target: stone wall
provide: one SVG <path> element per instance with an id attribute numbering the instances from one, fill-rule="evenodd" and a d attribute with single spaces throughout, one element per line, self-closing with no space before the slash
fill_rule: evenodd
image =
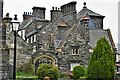
<path id="1" fill-rule="evenodd" d="M 33 53 L 32 52 L 32 47 L 28 44 L 17 34 L 17 38 L 16 45 L 17 43 L 16 49 L 17 47 L 16 57 L 17 61 L 16 59 L 17 62 L 17 65 L 20 65 L 25 63 L 29 61 L 30 60 Z M 14 42 L 14 37 L 12 32 L 8 34 L 7 35 L 7 43 L 9 50 L 9 54 L 10 58 L 9 62 L 12 66 L 13 62 L 14 50 L 14 44 L 13 40 Z"/>

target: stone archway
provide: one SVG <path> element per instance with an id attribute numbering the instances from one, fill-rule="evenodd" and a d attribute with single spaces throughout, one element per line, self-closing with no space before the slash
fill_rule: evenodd
<path id="1" fill-rule="evenodd" d="M 46 54 L 42 55 L 41 55 L 35 58 L 33 62 L 34 62 L 35 70 L 35 74 L 40 64 L 47 64 L 56 65 L 56 61 L 55 58 L 51 57 L 53 56 L 45 55 Z"/>

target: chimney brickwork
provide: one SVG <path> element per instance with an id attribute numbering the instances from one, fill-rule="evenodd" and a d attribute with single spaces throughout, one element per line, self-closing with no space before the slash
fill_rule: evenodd
<path id="1" fill-rule="evenodd" d="M 63 16 L 71 16 L 73 19 L 76 18 L 76 12 L 77 14 L 76 10 L 76 6 L 77 2 L 73 1 L 74 2 L 71 2 L 67 4 L 61 6 L 61 11 L 63 12 Z"/>
<path id="2" fill-rule="evenodd" d="M 52 7 L 52 10 L 50 10 L 51 14 L 51 21 L 52 21 L 61 17 L 62 16 L 63 16 L 62 12 L 61 12 L 60 8 L 56 7 Z"/>
<path id="3" fill-rule="evenodd" d="M 40 18 L 41 19 L 45 19 L 45 12 L 46 8 L 42 7 L 34 7 L 32 8 L 33 10 L 33 17 Z"/>
<path id="4" fill-rule="evenodd" d="M 24 12 L 23 16 L 23 20 L 26 20 L 32 18 L 32 13 L 30 12 Z"/>

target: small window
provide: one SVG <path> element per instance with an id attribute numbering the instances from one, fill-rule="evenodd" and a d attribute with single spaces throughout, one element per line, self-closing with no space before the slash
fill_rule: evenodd
<path id="1" fill-rule="evenodd" d="M 31 35 L 31 43 L 33 43 L 33 38 L 32 40 L 33 37 Z"/>
<path id="2" fill-rule="evenodd" d="M 36 42 L 36 33 L 34 36 L 34 42 Z"/>
<path id="3" fill-rule="evenodd" d="M 79 55 L 79 49 L 72 49 L 72 55 Z"/>
<path id="4" fill-rule="evenodd" d="M 27 43 L 29 43 L 29 39 L 27 37 Z"/>

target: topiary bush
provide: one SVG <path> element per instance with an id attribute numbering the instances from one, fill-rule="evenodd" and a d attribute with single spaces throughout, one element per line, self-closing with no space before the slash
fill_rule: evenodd
<path id="1" fill-rule="evenodd" d="M 87 72 L 87 80 L 114 80 L 115 70 L 115 54 L 113 52 L 109 43 L 105 38 L 106 37 L 102 37 L 97 43 L 96 47 L 94 49 L 88 65 Z"/>
<path id="2" fill-rule="evenodd" d="M 75 79 L 79 79 L 80 77 L 84 77 L 86 72 L 86 70 L 84 66 L 80 65 L 81 66 L 75 66 L 72 72 L 74 80 Z"/>
<path id="3" fill-rule="evenodd" d="M 40 80 L 43 80 L 45 76 L 46 77 L 49 77 L 50 79 L 51 80 L 58 80 L 58 68 L 56 66 L 48 64 L 40 64 L 39 66 L 36 74 Z"/>

